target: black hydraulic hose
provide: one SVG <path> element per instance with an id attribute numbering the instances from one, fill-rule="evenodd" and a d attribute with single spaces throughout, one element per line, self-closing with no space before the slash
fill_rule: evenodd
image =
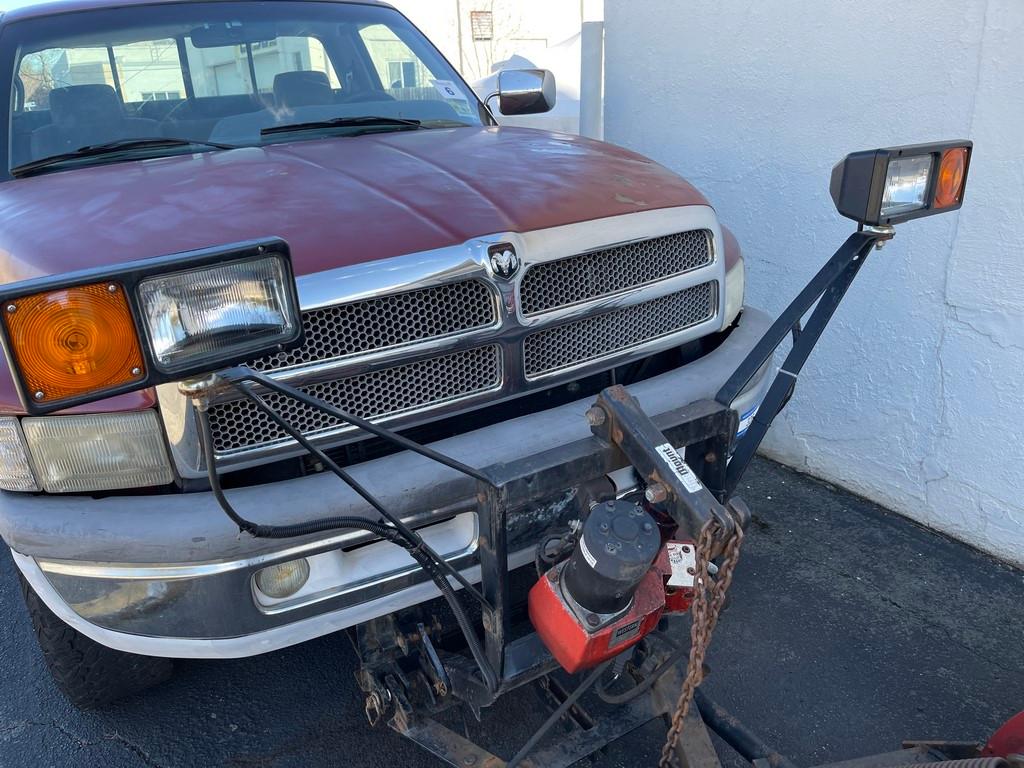
<path id="1" fill-rule="evenodd" d="M 422 542 L 410 542 L 397 528 L 386 524 L 350 516 L 337 516 L 288 525 L 266 525 L 247 520 L 237 513 L 224 494 L 216 467 L 212 433 L 208 413 L 203 409 L 197 409 L 202 447 L 207 468 L 207 474 L 212 493 L 226 515 L 244 532 L 258 538 L 289 538 L 338 529 L 358 529 L 365 530 L 406 549 L 435 584 L 450 607 L 488 690 L 494 692 L 498 687 L 497 675 L 488 660 L 478 637 L 450 583 Z"/>
<path id="2" fill-rule="evenodd" d="M 428 556 L 420 550 L 414 551 L 410 550 L 410 554 L 418 561 L 423 569 L 432 579 L 451 609 L 472 656 L 483 677 L 483 682 L 491 693 L 495 693 L 499 685 L 496 673 L 487 658 L 486 653 L 474 628 L 470 622 L 450 583 L 444 575 L 436 571 L 436 563 Z"/>
<path id="3" fill-rule="evenodd" d="M 390 526 L 363 518 L 351 516 L 337 516 L 288 525 L 266 525 L 247 520 L 238 514 L 224 494 L 215 462 L 212 433 L 208 415 L 204 410 L 198 409 L 201 442 L 207 467 L 207 475 L 212 493 L 224 512 L 241 530 L 257 538 L 291 538 L 336 529 L 363 529 L 390 541 L 400 538 L 397 530 Z"/>
<path id="4" fill-rule="evenodd" d="M 269 389 L 322 412 L 364 431 L 387 440 L 405 449 L 421 455 L 479 481 L 494 485 L 486 471 L 472 467 L 387 429 L 321 401 L 296 388 L 275 379 L 263 373 L 242 367 L 225 370 L 220 374 L 228 381 L 236 385 L 244 381 L 251 381 L 260 384 Z"/>
<path id="5" fill-rule="evenodd" d="M 603 682 L 599 682 L 595 687 L 595 691 L 600 699 L 606 703 L 614 705 L 626 704 L 639 696 L 654 686 L 659 679 L 663 675 L 683 658 L 689 655 L 689 645 L 679 646 L 663 638 L 663 641 L 670 645 L 673 649 L 668 657 L 638 684 L 627 690 L 617 694 L 608 693 Z"/>
<path id="6" fill-rule="evenodd" d="M 428 555 L 432 557 L 439 568 L 453 578 L 479 602 L 486 607 L 491 607 L 484 597 L 462 574 L 439 555 L 424 541 L 420 535 L 406 525 L 397 515 L 393 515 L 372 493 L 322 451 L 310 442 L 301 431 L 292 426 L 260 397 L 248 383 L 242 382 L 234 385 L 245 395 L 266 415 L 310 453 L 318 459 L 393 525 L 404 538 L 413 546 L 422 548 Z"/>
<path id="7" fill-rule="evenodd" d="M 613 663 L 614 659 L 609 659 L 593 670 L 584 680 L 561 704 L 527 742 L 506 765 L 506 768 L 515 768 L 551 729 L 558 721 L 601 676 L 608 667 Z"/>

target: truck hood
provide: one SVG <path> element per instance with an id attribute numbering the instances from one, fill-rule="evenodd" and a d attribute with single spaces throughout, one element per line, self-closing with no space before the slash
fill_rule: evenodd
<path id="1" fill-rule="evenodd" d="M 473 237 L 505 231 L 521 232 L 642 210 L 707 202 L 691 185 L 650 160 L 621 148 L 573 136 L 516 128 L 460 128 L 334 138 L 82 168 L 0 183 L 0 281 L 6 282 L 268 236 L 282 236 L 290 245 L 297 275 L 461 243 Z"/>
<path id="2" fill-rule="evenodd" d="M 518 128 L 469 127 L 315 140 L 82 168 L 0 183 L 0 282 L 8 282 L 277 235 L 290 243 L 294 267 L 298 275 L 462 243 L 474 237 L 507 231 L 522 232 L 649 209 L 708 203 L 691 185 L 653 161 L 618 147 L 578 137 Z M 6 364 L 0 362 L 0 413 L 21 412 Z M 151 394 L 141 393 L 87 406 L 91 412 L 144 406 L 152 402 Z"/>

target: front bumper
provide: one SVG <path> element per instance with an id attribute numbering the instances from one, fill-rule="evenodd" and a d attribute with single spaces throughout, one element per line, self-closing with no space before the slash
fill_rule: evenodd
<path id="1" fill-rule="evenodd" d="M 283 542 L 240 535 L 209 493 L 94 499 L 0 494 L 0 533 L 13 550 L 15 561 L 42 600 L 68 624 L 101 644 L 127 652 L 169 657 L 216 658 L 251 656 L 321 636 L 438 596 L 437 589 L 389 543 L 368 544 L 362 532 L 333 532 Z M 438 548 L 473 581 L 479 578 L 472 543 L 475 539 L 475 481 L 407 451 L 352 467 L 352 474 L 394 512 L 409 520 L 453 519 L 452 525 L 437 526 Z M 478 467 L 524 459 L 591 436 L 584 415 L 593 397 L 437 442 L 432 447 L 454 458 Z M 687 366 L 632 385 L 628 389 L 662 430 L 672 426 L 673 411 L 691 402 L 712 397 L 772 322 L 763 312 L 748 308 L 719 348 Z M 228 492 L 233 505 L 254 522 L 286 524 L 339 514 L 377 519 L 377 513 L 332 474 L 323 474 Z M 297 605 L 260 605 L 252 588 L 253 574 L 260 568 L 299 556 L 331 558 L 340 581 Z M 765 367 L 733 405 L 742 417 L 759 405 L 769 381 Z M 510 554 L 512 567 L 532 560 L 531 549 Z M 553 512 L 570 499 L 552 499 Z"/>

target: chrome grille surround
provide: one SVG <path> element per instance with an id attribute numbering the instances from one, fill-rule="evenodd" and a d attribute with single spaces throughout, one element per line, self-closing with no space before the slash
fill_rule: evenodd
<path id="1" fill-rule="evenodd" d="M 392 428 L 406 428 L 497 402 L 624 364 L 723 329 L 720 292 L 725 278 L 721 231 L 713 210 L 705 205 L 638 212 L 525 233 L 499 233 L 444 248 L 300 276 L 296 283 L 310 338 L 305 344 L 309 354 L 274 356 L 256 364 L 280 381 L 320 395 L 362 416 L 375 416 Z M 590 253 L 635 254 L 656 238 L 709 244 L 708 263 L 681 272 L 679 256 L 674 257 L 672 273 L 660 278 L 657 260 L 627 269 L 608 262 L 604 275 L 572 303 L 537 311 L 539 304 L 521 303 L 523 287 L 535 269 L 538 276 L 557 274 L 575 258 L 591 259 Z M 235 392 L 220 392 L 211 403 L 220 471 L 230 471 L 302 454 L 302 447 L 254 419 Z M 193 403 L 181 395 L 174 383 L 156 388 L 170 449 L 181 478 L 205 477 Z M 318 446 L 334 446 L 362 438 L 359 431 L 283 406 Z M 509 280 L 495 275 L 487 248 L 503 243 L 512 245 L 521 258 L 520 272 Z M 361 328 L 317 327 L 317 323 L 338 318 L 364 321 Z M 707 295 L 711 306 L 705 314 L 678 297 Z M 634 344 L 599 345 L 600 338 L 625 334 Z M 390 315 L 389 323 L 373 325 L 373 308 Z M 431 383 L 422 393 L 414 390 L 418 373 Z M 488 299 L 466 308 L 467 297 L 479 297 L 482 286 Z M 445 323 L 446 302 L 439 298 L 451 297 L 450 324 Z M 485 348 L 494 362 L 483 365 L 479 351 Z M 706 295 L 687 291 L 709 283 Z M 588 328 L 592 331 L 590 339 L 573 336 Z M 547 273 L 546 264 L 563 264 Z"/>
<path id="2" fill-rule="evenodd" d="M 628 290 L 706 266 L 712 261 L 711 234 L 708 230 L 689 230 L 665 236 L 637 241 L 568 257 L 536 265 L 526 271 L 521 282 L 520 301 L 524 317 Z"/>

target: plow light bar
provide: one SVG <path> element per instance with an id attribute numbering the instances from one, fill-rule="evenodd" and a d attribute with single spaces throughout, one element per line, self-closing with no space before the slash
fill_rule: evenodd
<path id="1" fill-rule="evenodd" d="M 969 141 L 932 143 L 863 151 L 850 154 L 833 168 L 830 191 L 839 213 L 864 225 L 875 226 L 891 225 L 912 219 L 961 208 L 972 147 Z"/>
<path id="2" fill-rule="evenodd" d="M 28 414 L 42 414 L 174 380 L 200 375 L 268 353 L 292 348 L 302 342 L 302 328 L 288 245 L 279 239 L 255 241 L 15 283 L 0 288 L 0 335 L 23 404 Z"/>

